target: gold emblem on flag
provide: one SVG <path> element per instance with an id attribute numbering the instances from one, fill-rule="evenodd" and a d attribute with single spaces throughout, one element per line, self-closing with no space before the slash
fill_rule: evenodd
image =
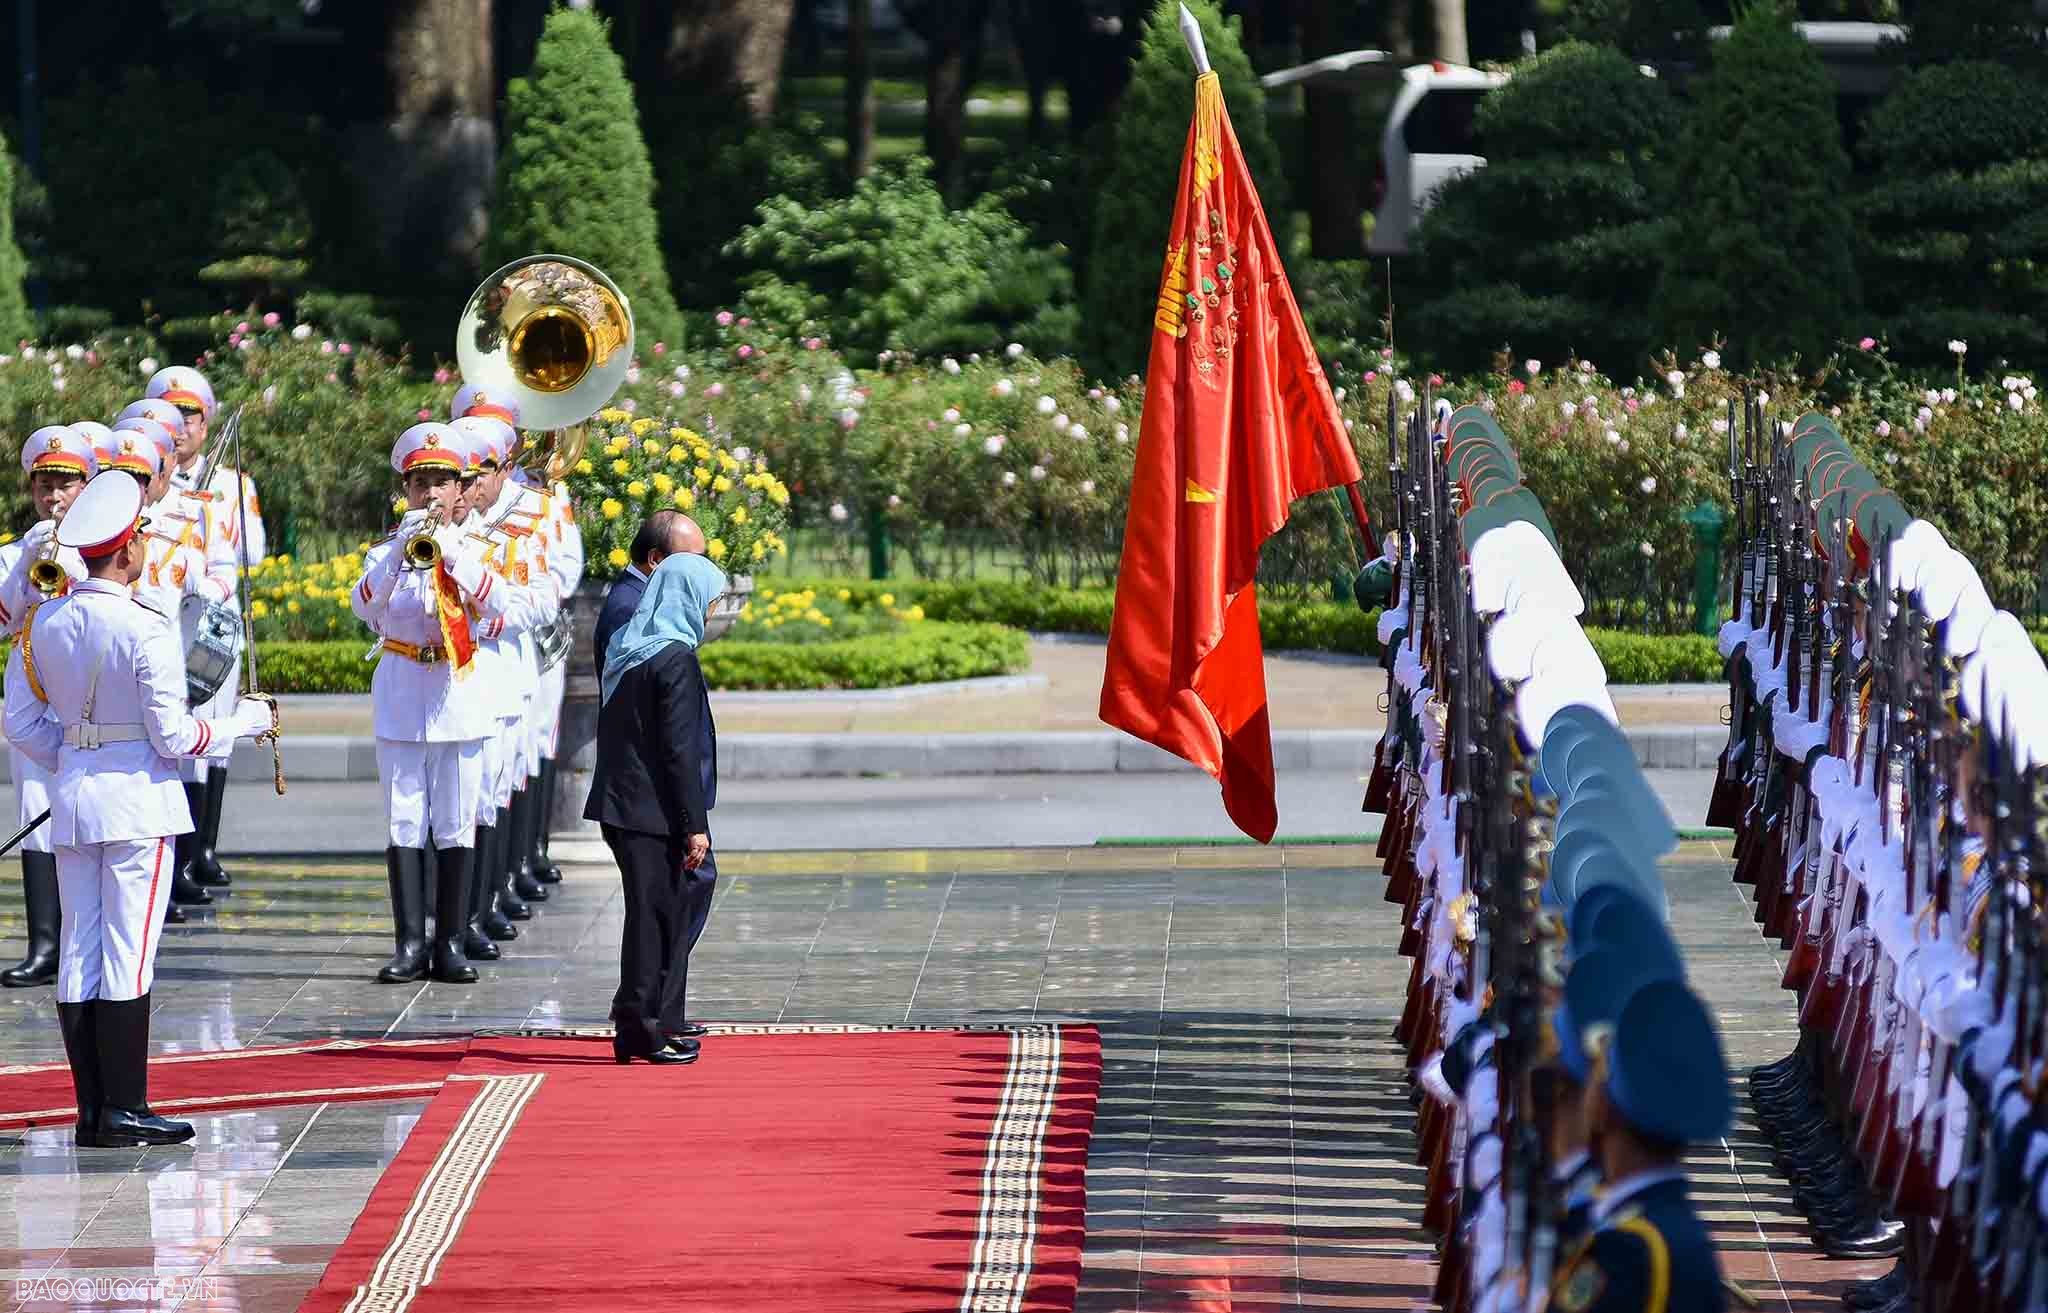
<path id="1" fill-rule="evenodd" d="M 1215 493 L 1204 488 L 1191 478 L 1186 480 L 1185 487 L 1185 499 L 1187 503 L 1202 504 L 1213 504 L 1218 500 Z"/>
<path id="2" fill-rule="evenodd" d="M 1176 244 L 1169 251 L 1155 310 L 1155 330 L 1176 337 L 1184 336 L 1186 331 L 1182 316 L 1181 300 L 1186 292 L 1187 282 L 1185 267 L 1187 252 L 1184 244 Z"/>

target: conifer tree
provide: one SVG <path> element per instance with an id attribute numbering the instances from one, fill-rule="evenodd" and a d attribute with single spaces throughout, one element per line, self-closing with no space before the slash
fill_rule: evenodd
<path id="1" fill-rule="evenodd" d="M 558 8 L 548 15 L 529 75 L 512 81 L 507 90 L 503 152 L 499 161 L 488 252 L 496 264 L 539 252 L 562 253 L 593 263 L 613 279 L 631 302 L 640 342 L 680 341 L 680 320 L 657 236 L 653 174 L 631 88 L 602 19 L 587 11 Z"/>
<path id="2" fill-rule="evenodd" d="M 16 239 L 14 225 L 14 199 L 16 180 L 16 163 L 4 140 L 0 140 L 0 343 L 9 343 L 35 336 L 24 290 L 27 261 Z"/>
<path id="3" fill-rule="evenodd" d="M 1148 356 L 1151 324 L 1182 158 L 1192 115 L 1194 70 L 1178 26 L 1179 0 L 1156 0 L 1113 128 L 1105 167 L 1097 187 L 1093 231 L 1085 266 L 1081 346 L 1086 366 L 1105 377 L 1142 371 Z M 1215 0 L 1187 0 L 1200 23 L 1210 64 L 1220 77 L 1223 98 L 1267 214 L 1284 251 L 1287 204 L 1279 155 L 1266 126 L 1264 93 L 1244 51 L 1236 21 L 1226 23 Z"/>
<path id="4" fill-rule="evenodd" d="M 1796 30 L 1781 0 L 1754 0 L 1739 13 L 1730 37 L 1715 47 L 1711 71 L 1697 84 L 1674 159 L 1668 211 L 1675 215 L 1656 301 L 1663 342 L 1683 356 L 1722 336 L 1736 365 L 1818 359 L 1834 349 L 1859 298 L 1848 162 L 1841 140 L 1832 80 L 1818 55 Z"/>

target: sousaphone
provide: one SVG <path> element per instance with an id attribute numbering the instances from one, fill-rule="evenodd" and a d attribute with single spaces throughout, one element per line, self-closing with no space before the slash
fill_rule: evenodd
<path id="1" fill-rule="evenodd" d="M 581 424 L 612 400 L 633 360 L 634 322 L 627 297 L 607 275 L 587 262 L 561 254 L 536 254 L 509 263 L 485 278 L 468 300 L 457 328 L 456 354 L 463 379 L 492 399 L 517 404 L 522 429 L 547 432 L 545 472 L 550 483 L 558 479 L 579 460 L 586 439 Z"/>

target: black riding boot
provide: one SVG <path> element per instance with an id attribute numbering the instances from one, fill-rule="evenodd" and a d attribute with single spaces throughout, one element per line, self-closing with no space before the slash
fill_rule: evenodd
<path id="1" fill-rule="evenodd" d="M 21 860 L 28 938 L 27 954 L 22 963 L 0 972 L 0 984 L 10 988 L 36 987 L 53 982 L 56 974 L 61 923 L 61 912 L 54 854 L 23 851 Z"/>
<path id="2" fill-rule="evenodd" d="M 544 884 L 556 884 L 562 881 L 562 870 L 550 857 L 548 850 L 556 788 L 557 770 L 554 758 L 545 756 L 541 761 L 541 771 L 537 793 L 536 832 L 532 850 L 535 876 Z"/>
<path id="3" fill-rule="evenodd" d="M 472 925 L 490 941 L 508 942 L 517 938 L 520 932 L 499 908 L 490 859 L 497 847 L 496 825 L 478 825 L 473 858 L 472 891 Z"/>
<path id="4" fill-rule="evenodd" d="M 510 836 L 514 828 L 514 818 L 509 806 L 499 810 L 493 836 L 493 844 L 482 869 L 490 874 L 495 892 L 495 903 L 501 915 L 511 921 L 524 921 L 532 919 L 532 909 L 516 890 L 513 878 L 513 863 L 509 860 Z"/>
<path id="5" fill-rule="evenodd" d="M 200 844 L 193 862 L 192 877 L 202 887 L 227 887 L 231 882 L 231 877 L 220 865 L 216 853 L 228 779 L 226 764 L 210 765 L 203 789 L 203 818 L 199 824 Z"/>
<path id="6" fill-rule="evenodd" d="M 387 848 L 388 878 L 395 930 L 396 953 L 378 973 L 379 983 L 406 983 L 420 980 L 427 967 L 425 855 L 424 849 L 392 847 Z"/>
<path id="7" fill-rule="evenodd" d="M 510 807 L 512 819 L 509 829 L 507 863 L 511 876 L 511 886 L 518 896 L 529 902 L 547 901 L 551 892 L 535 876 L 532 868 L 531 849 L 535 795 L 530 787 L 523 785 L 513 793 Z"/>
<path id="8" fill-rule="evenodd" d="M 83 1148 L 97 1146 L 103 1092 L 99 1072 L 94 1002 L 75 1003 L 57 1003 L 57 1010 L 67 1058 L 72 1074 L 78 1110 L 75 1143 Z"/>
<path id="9" fill-rule="evenodd" d="M 147 1061 L 150 1014 L 149 995 L 133 1000 L 119 1001 L 97 1000 L 93 1005 L 102 1100 L 97 1142 L 100 1147 L 126 1147 L 149 1144 L 175 1144 L 190 1140 L 195 1133 L 191 1124 L 154 1115 L 147 1105 Z"/>
<path id="10" fill-rule="evenodd" d="M 469 881 L 472 875 L 472 849 L 450 847 L 436 849 L 435 922 L 430 974 L 434 980 L 445 983 L 472 983 L 478 979 L 478 972 L 464 960 L 464 932 L 467 928 L 470 899 Z"/>
<path id="11" fill-rule="evenodd" d="M 484 925 L 484 915 L 492 893 L 488 880 L 483 877 L 482 855 L 486 851 L 489 827 L 481 825 L 476 827 L 470 876 L 466 888 L 466 917 L 461 932 L 463 954 L 469 961 L 495 961 L 502 957 L 501 951 Z"/>
<path id="12" fill-rule="evenodd" d="M 193 827 L 191 832 L 177 836 L 174 843 L 171 904 L 206 905 L 213 902 L 213 896 L 194 879 L 195 864 L 201 845 L 200 829 L 205 815 L 205 787 L 202 783 L 187 782 L 183 786 Z"/>

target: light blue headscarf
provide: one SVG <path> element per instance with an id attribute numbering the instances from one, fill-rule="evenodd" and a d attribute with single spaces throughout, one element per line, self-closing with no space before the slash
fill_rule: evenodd
<path id="1" fill-rule="evenodd" d="M 608 700 L 622 677 L 633 667 L 652 658 L 677 641 L 695 649 L 703 639 L 707 607 L 727 589 L 727 575 L 705 556 L 694 554 L 671 554 L 655 569 L 634 615 L 612 635 L 606 648 L 601 700 Z"/>

